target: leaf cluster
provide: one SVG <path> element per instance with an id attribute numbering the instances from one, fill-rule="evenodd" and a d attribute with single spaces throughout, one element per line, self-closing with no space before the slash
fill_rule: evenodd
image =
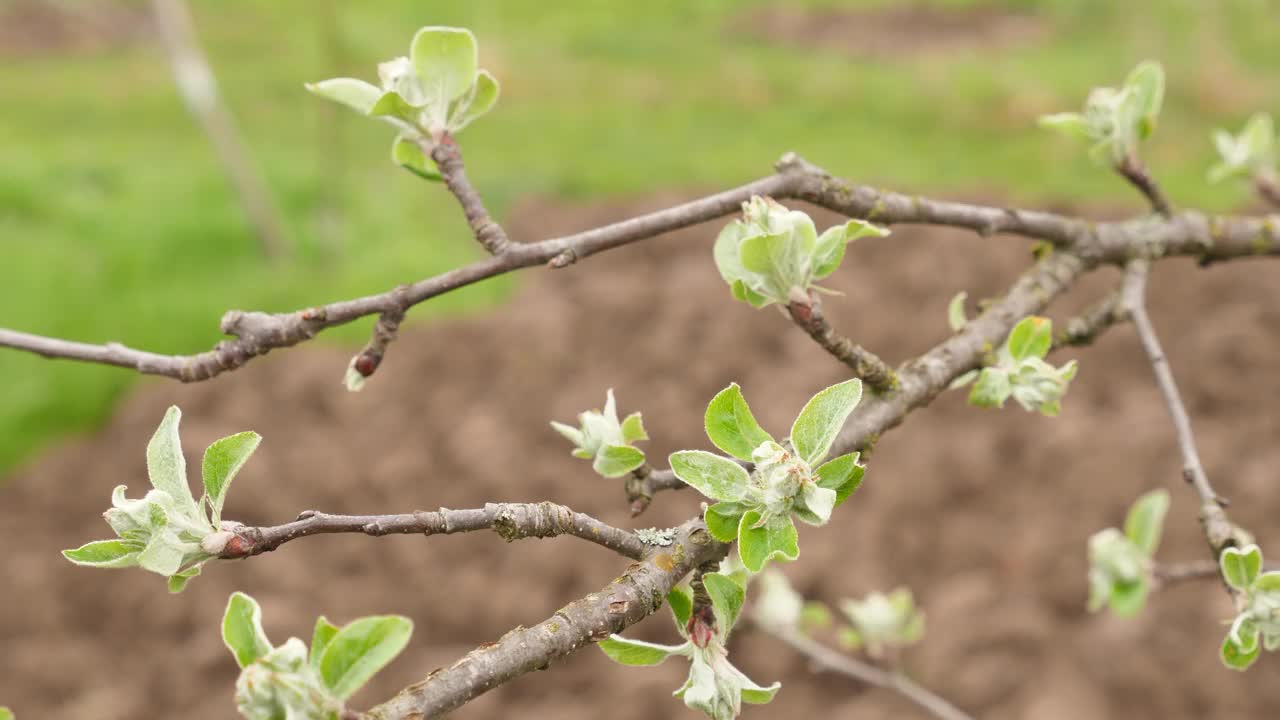
<path id="1" fill-rule="evenodd" d="M 378 118 L 396 127 L 398 132 L 392 148 L 393 162 L 427 179 L 440 180 L 441 176 L 430 156 L 430 150 L 447 136 L 455 134 L 494 107 L 499 95 L 499 84 L 490 72 L 478 68 L 478 49 L 475 34 L 464 28 L 429 26 L 420 29 L 413 37 L 408 57 L 399 57 L 378 65 L 380 87 L 355 78 L 334 78 L 306 85 L 312 93 L 347 106 L 366 116 Z"/>
<path id="2" fill-rule="evenodd" d="M 1280 647 L 1280 571 L 1262 572 L 1263 560 L 1261 549 L 1254 543 L 1243 548 L 1227 547 L 1218 558 L 1222 577 L 1231 588 L 1238 592 L 1238 611 L 1221 646 L 1220 657 L 1227 667 L 1238 670 L 1245 670 L 1256 661 L 1262 649 L 1273 651 Z"/>
<path id="3" fill-rule="evenodd" d="M 271 644 L 262 627 L 260 606 L 252 597 L 236 591 L 229 599 L 222 625 L 223 640 L 241 669 L 235 695 L 237 706 L 243 716 L 252 720 L 336 720 L 343 708 L 343 703 L 404 649 L 412 632 L 412 621 L 402 616 L 371 616 L 358 619 L 342 627 L 335 626 L 322 616 L 316 620 L 310 651 L 299 638 L 291 638 L 278 647 Z"/>
<path id="4" fill-rule="evenodd" d="M 776 682 L 767 687 L 759 686 L 728 661 L 727 641 L 730 633 L 740 617 L 745 599 L 745 588 L 727 574 L 707 572 L 701 579 L 710 602 L 709 609 L 696 608 L 693 597 L 680 588 L 673 589 L 667 598 L 678 633 L 685 639 L 680 645 L 665 645 L 629 639 L 616 634 L 598 644 L 600 649 L 613 660 L 625 665 L 642 666 L 658 665 L 674 654 L 690 659 L 690 671 L 686 682 L 673 693 L 689 707 L 701 711 L 714 720 L 731 720 L 740 713 L 742 703 L 763 704 L 770 702 L 781 685 Z"/>
<path id="5" fill-rule="evenodd" d="M 180 410 L 175 406 L 169 408 L 148 445 L 146 453 L 148 474 L 152 489 L 142 499 L 132 500 L 125 497 L 126 485 L 117 486 L 112 493 L 112 507 L 104 513 L 104 518 L 117 535 L 117 539 L 90 542 L 78 548 L 63 551 L 64 557 L 79 565 L 104 568 L 140 567 L 167 577 L 170 592 L 180 592 L 189 580 L 199 574 L 202 564 L 220 553 L 231 533 L 222 530 L 222 509 L 231 482 L 259 445 L 261 437 L 255 432 L 243 432 L 217 440 L 205 450 L 202 465 L 204 493 L 198 502 L 193 496 L 186 475 L 186 464 L 179 438 Z"/>
<path id="6" fill-rule="evenodd" d="M 886 236 L 889 230 L 855 218 L 831 228 L 818 235 L 813 221 L 805 212 L 789 209 L 770 198 L 755 196 L 743 204 L 743 217 L 728 224 L 718 236 L 714 246 L 714 259 L 721 275 L 730 286 L 734 297 L 757 308 L 775 303 L 786 304 L 797 296 L 804 297 L 814 283 L 835 271 L 843 260 L 847 243 L 864 236 Z"/>
<path id="7" fill-rule="evenodd" d="M 575 445 L 572 455 L 577 458 L 592 460 L 594 471 L 607 478 L 621 477 L 641 467 L 646 460 L 642 450 L 634 447 L 633 443 L 649 439 L 643 424 L 641 413 L 636 412 L 619 421 L 614 394 L 611 388 L 606 392 L 606 401 L 603 410 L 590 410 L 579 414 L 579 428 L 554 421 L 550 423 L 555 430 Z"/>
<path id="8" fill-rule="evenodd" d="M 1132 70 L 1120 88 L 1102 87 L 1096 88 L 1089 94 L 1082 113 L 1061 113 L 1043 116 L 1039 124 L 1093 142 L 1089 155 L 1097 162 L 1118 165 L 1136 157 L 1138 143 L 1148 138 L 1154 131 L 1163 100 L 1165 84 L 1164 70 L 1158 62 L 1144 61 Z"/>
<path id="9" fill-rule="evenodd" d="M 856 378 L 821 390 L 807 402 L 793 423 L 787 444 L 778 443 L 757 423 L 736 382 L 718 393 L 708 405 L 703 422 L 708 436 L 716 447 L 739 461 L 755 463 L 750 473 L 739 462 L 707 451 L 689 450 L 674 452 L 668 460 L 676 477 L 717 502 L 706 509 L 704 516 L 709 532 L 722 543 L 737 540 L 740 559 L 751 573 L 759 572 L 770 559 L 794 560 L 798 555 L 798 536 L 792 517 L 813 525 L 825 525 L 835 507 L 844 502 L 860 483 L 865 472 L 855 452 L 820 463 L 827 455 L 842 426 L 862 397 L 862 382 Z"/>
<path id="10" fill-rule="evenodd" d="M 1159 489 L 1144 494 L 1136 500 L 1127 513 L 1123 532 L 1115 528 L 1107 528 L 1093 535 L 1088 543 L 1090 593 L 1088 601 L 1089 611 L 1097 611 L 1106 604 L 1118 616 L 1131 617 L 1142 610 L 1151 586 L 1154 557 L 1162 535 L 1164 518 L 1168 510 L 1170 498 L 1167 490 Z"/>
<path id="11" fill-rule="evenodd" d="M 961 387 L 977 380 L 969 395 L 970 404 L 980 407 L 1002 407 L 1008 398 L 1013 397 L 1026 411 L 1037 411 L 1047 416 L 1055 416 L 1060 412 L 1062 399 L 1077 370 L 1077 362 L 1073 360 L 1056 369 L 1044 360 L 1052 345 L 1052 321 L 1046 318 L 1030 315 L 1016 325 L 996 355 L 996 362 L 992 365 L 966 373 L 953 381 L 951 388 Z M 963 317 L 962 309 L 957 316 L 956 303 L 954 299 L 948 313 L 954 328 Z"/>

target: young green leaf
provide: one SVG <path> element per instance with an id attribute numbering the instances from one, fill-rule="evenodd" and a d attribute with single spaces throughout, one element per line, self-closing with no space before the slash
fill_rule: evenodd
<path id="1" fill-rule="evenodd" d="M 598 647 L 611 659 L 621 664 L 631 666 L 652 666 L 660 664 L 673 654 L 681 654 L 686 646 L 670 646 L 629 639 L 616 634 L 598 642 Z"/>
<path id="2" fill-rule="evenodd" d="M 643 451 L 633 447 L 622 445 L 604 445 L 596 455 L 593 464 L 593 469 L 599 474 L 607 478 L 621 477 L 643 465 L 645 458 Z"/>
<path id="3" fill-rule="evenodd" d="M 1159 489 L 1144 494 L 1132 506 L 1127 516 L 1124 530 L 1127 537 L 1149 557 L 1154 556 L 1161 537 L 1163 520 L 1169 506 L 1170 498 L 1167 490 Z"/>
<path id="4" fill-rule="evenodd" d="M 375 104 L 383 94 L 383 90 L 367 82 L 351 78 L 336 78 L 313 83 L 305 84 L 306 89 L 314 94 L 347 106 L 364 115 L 368 115 Z"/>
<path id="5" fill-rule="evenodd" d="M 859 219 L 852 219 L 844 224 L 831 227 L 818 237 L 814 250 L 812 262 L 814 279 L 821 279 L 830 275 L 841 263 L 847 246 L 850 242 L 866 236 L 883 237 L 890 235 L 890 230 Z"/>
<path id="6" fill-rule="evenodd" d="M 459 28 L 430 26 L 421 28 L 413 38 L 410 51 L 412 64 L 421 82 L 429 102 L 446 104 L 465 94 L 476 80 L 478 57 L 476 38 L 470 30 Z"/>
<path id="7" fill-rule="evenodd" d="M 1152 61 L 1143 61 L 1132 71 L 1126 81 L 1126 88 L 1132 95 L 1133 106 L 1139 119 L 1138 127 L 1139 139 L 1146 139 L 1154 129 L 1163 102 L 1165 80 L 1162 65 Z"/>
<path id="8" fill-rule="evenodd" d="M 492 74 L 485 70 L 480 70 L 476 76 L 475 83 L 467 103 L 459 106 L 457 114 L 450 122 L 451 132 L 458 132 L 480 117 L 487 113 L 495 106 L 499 96 L 499 84 Z"/>
<path id="9" fill-rule="evenodd" d="M 1238 590 L 1244 591 L 1250 587 L 1259 574 L 1262 563 L 1262 555 L 1259 547 L 1255 544 L 1243 548 L 1227 547 L 1220 556 L 1220 566 L 1223 577 L 1229 585 Z"/>
<path id="10" fill-rule="evenodd" d="M 745 592 L 742 586 L 730 578 L 720 573 L 708 573 L 703 575 L 704 586 L 711 600 L 718 621 L 724 634 L 728 633 L 736 624 L 742 609 L 745 597 Z"/>
<path id="11" fill-rule="evenodd" d="M 165 529 L 153 534 L 146 546 L 139 554 L 137 559 L 138 565 L 145 569 L 167 577 L 175 574 L 181 566 L 183 559 L 187 552 L 200 546 L 182 541 L 173 530 Z"/>
<path id="12" fill-rule="evenodd" d="M 726 501 L 739 501 L 746 495 L 749 477 L 746 470 L 733 461 L 705 451 L 690 450 L 674 452 L 668 459 L 672 470 L 677 477 L 709 498 Z"/>
<path id="13" fill-rule="evenodd" d="M 1272 593 L 1280 591 L 1280 571 L 1268 571 L 1257 576 L 1253 584 L 1253 589 L 1259 593 Z"/>
<path id="14" fill-rule="evenodd" d="M 177 594 L 182 592 L 189 581 L 200 574 L 201 568 L 198 564 L 168 577 L 167 584 L 168 591 L 172 594 Z"/>
<path id="15" fill-rule="evenodd" d="M 219 439 L 210 445 L 205 451 L 202 464 L 203 482 L 213 515 L 213 520 L 215 527 L 219 523 L 227 489 L 236 475 L 261 442 L 261 436 L 255 432 L 247 431 Z"/>
<path id="16" fill-rule="evenodd" d="M 962 374 L 953 379 L 949 384 L 947 389 L 955 389 L 963 387 L 969 384 L 978 378 L 980 374 L 979 369 L 973 369 Z"/>
<path id="17" fill-rule="evenodd" d="M 1077 113 L 1067 112 L 1048 115 L 1040 117 L 1038 122 L 1041 127 L 1057 130 L 1074 137 L 1087 140 L 1092 139 L 1090 125 L 1083 115 Z"/>
<path id="18" fill-rule="evenodd" d="M 817 485 L 821 487 L 836 491 L 836 506 L 842 504 L 857 488 L 861 483 L 865 470 L 864 466 L 858 465 L 859 453 L 855 452 L 833 458 L 817 468 L 816 472 L 818 476 Z"/>
<path id="19" fill-rule="evenodd" d="M 179 437 L 180 409 L 171 405 L 148 445 L 146 453 L 149 478 L 154 487 L 167 493 L 174 501 L 177 510 L 193 520 L 198 519 L 199 512 L 187 481 L 185 460 L 182 451 Z"/>
<path id="20" fill-rule="evenodd" d="M 955 295 L 949 303 L 948 308 L 948 322 L 950 327 L 953 332 L 960 332 L 968 323 L 965 313 L 965 301 L 967 298 L 967 292 L 961 291 Z"/>
<path id="21" fill-rule="evenodd" d="M 970 392 L 969 399 L 970 404 L 980 407 L 1002 407 L 1012 391 L 1007 373 L 999 368 L 983 368 L 978 376 L 978 380 Z"/>
<path id="22" fill-rule="evenodd" d="M 681 589 L 677 587 L 671 590 L 667 595 L 667 602 L 672 612 L 674 621 L 678 630 L 684 632 L 692 613 L 692 600 L 690 596 Z"/>
<path id="23" fill-rule="evenodd" d="M 1109 607 L 1114 614 L 1120 617 L 1132 617 L 1137 615 L 1144 607 L 1149 588 L 1146 578 L 1144 578 L 1131 582 L 1117 582 L 1112 586 L 1109 598 Z"/>
<path id="24" fill-rule="evenodd" d="M 410 139 L 398 136 L 393 142 L 392 153 L 393 163 L 428 181 L 442 181 L 443 178 L 433 160 L 424 153 L 417 143 Z"/>
<path id="25" fill-rule="evenodd" d="M 261 608 L 252 597 L 240 592 L 236 592 L 231 595 L 224 615 L 222 633 L 224 642 L 234 655 L 239 667 L 244 668 L 260 657 L 271 651 L 272 647 L 261 626 Z"/>
<path id="26" fill-rule="evenodd" d="M 318 673 L 323 653 L 340 629 L 328 621 L 323 615 L 317 619 L 313 632 L 313 637 L 309 653 L 309 663 Z"/>
<path id="27" fill-rule="evenodd" d="M 769 704 L 781 687 L 780 682 L 776 682 L 766 688 L 758 685 L 753 682 L 748 681 L 749 685 L 745 682 L 741 690 L 741 698 L 743 702 L 750 704 Z"/>
<path id="28" fill-rule="evenodd" d="M 1052 326 L 1050 321 L 1046 318 L 1035 316 L 1029 316 L 1020 321 L 1010 333 L 1007 343 L 1009 354 L 1014 360 L 1019 361 L 1029 357 L 1043 358 L 1051 347 L 1052 341 Z"/>
<path id="29" fill-rule="evenodd" d="M 813 259 L 813 279 L 821 279 L 827 277 L 838 268 L 843 259 L 846 249 L 846 226 L 833 226 L 818 236 Z M 849 224 L 860 222 L 851 220 Z"/>
<path id="30" fill-rule="evenodd" d="M 824 525 L 828 522 L 837 500 L 837 493 L 832 489 L 825 488 L 813 483 L 806 483 L 801 487 L 801 491 L 793 508 L 796 517 L 811 525 L 819 526 Z"/>
<path id="31" fill-rule="evenodd" d="M 790 259 L 792 235 L 789 231 L 783 233 L 754 235 L 743 240 L 739 248 L 741 263 L 748 271 L 767 276 L 777 276 L 782 269 L 778 264 L 785 264 Z"/>
<path id="32" fill-rule="evenodd" d="M 137 566 L 138 556 L 143 548 L 141 544 L 134 541 L 117 539 L 90 542 L 75 549 L 61 551 L 65 558 L 78 565 L 103 568 L 119 568 Z"/>
<path id="33" fill-rule="evenodd" d="M 372 117 L 382 117 L 399 118 L 407 122 L 412 122 L 418 113 L 417 109 L 412 105 L 398 92 L 391 90 L 383 93 L 369 109 L 367 114 Z"/>
<path id="34" fill-rule="evenodd" d="M 1232 641 L 1229 635 L 1224 640 L 1221 647 L 1220 656 L 1223 663 L 1228 668 L 1241 671 L 1245 670 L 1256 661 L 1262 649 L 1261 644 L 1255 644 L 1251 651 L 1244 651 Z"/>
<path id="35" fill-rule="evenodd" d="M 704 422 L 707 435 L 715 446 L 734 457 L 746 461 L 752 461 L 752 453 L 760 444 L 772 440 L 771 436 L 761 428 L 751 412 L 737 383 L 732 383 L 714 397 L 708 405 L 704 417 Z"/>
<path id="36" fill-rule="evenodd" d="M 783 561 L 794 561 L 798 556 L 798 535 L 793 522 L 789 515 L 778 515 L 770 518 L 766 524 L 760 527 L 754 527 L 762 519 L 758 511 L 748 511 L 743 515 L 739 528 L 739 553 L 744 565 L 753 573 L 758 573 L 764 566 L 767 561 L 777 558 Z"/>
<path id="37" fill-rule="evenodd" d="M 5 707 L 0 707 L 0 720 L 14 720 L 14 714 L 9 708 Z"/>
<path id="38" fill-rule="evenodd" d="M 736 539 L 741 518 L 746 509 L 743 504 L 735 502 L 719 502 L 707 507 L 704 517 L 709 533 L 716 539 L 722 542 L 731 542 Z"/>
<path id="39" fill-rule="evenodd" d="M 825 457 L 848 416 L 858 404 L 862 395 L 862 381 L 855 378 L 822 390 L 810 399 L 796 419 L 791 429 L 791 442 L 802 459 L 810 465 L 815 465 Z"/>
<path id="40" fill-rule="evenodd" d="M 401 616 L 369 616 L 349 623 L 332 636 L 320 659 L 319 671 L 324 684 L 337 698 L 345 700 L 357 691 L 375 674 L 399 654 L 408 643 L 413 625 L 409 619 Z"/>
<path id="41" fill-rule="evenodd" d="M 634 412 L 626 417 L 621 424 L 621 430 L 624 442 L 630 443 L 649 440 L 648 436 L 643 425 L 642 417 L 640 412 Z"/>

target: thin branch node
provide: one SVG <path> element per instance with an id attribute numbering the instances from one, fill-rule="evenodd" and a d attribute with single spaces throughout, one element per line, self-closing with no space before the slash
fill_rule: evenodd
<path id="1" fill-rule="evenodd" d="M 554 269 L 560 269 L 575 263 L 577 259 L 577 255 L 571 247 L 559 253 L 550 259 L 547 263 L 548 267 Z"/>
<path id="2" fill-rule="evenodd" d="M 655 492 L 652 481 L 653 468 L 646 462 L 627 476 L 624 482 L 624 489 L 628 501 L 631 516 L 636 517 L 643 513 L 651 503 Z"/>

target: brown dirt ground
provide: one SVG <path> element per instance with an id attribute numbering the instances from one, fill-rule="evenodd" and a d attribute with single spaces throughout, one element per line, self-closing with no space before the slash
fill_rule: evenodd
<path id="1" fill-rule="evenodd" d="M 903 3 L 880 8 L 806 8 L 777 3 L 742 13 L 732 24 L 731 31 L 768 42 L 811 49 L 822 48 L 858 57 L 881 59 L 920 55 L 944 56 L 959 51 L 989 52 L 1010 47 L 1033 45 L 1046 37 L 1049 29 L 1043 18 L 991 5 L 978 4 L 962 7 L 939 7 L 916 3 Z"/>
<path id="2" fill-rule="evenodd" d="M 731 300 L 710 259 L 710 224 L 617 250 L 559 272 L 531 272 L 515 301 L 486 315 L 416 326 L 404 334 L 363 394 L 346 394 L 338 384 L 350 351 L 321 345 L 288 350 L 203 385 L 150 382 L 122 404 L 109 426 L 48 453 L 18 472 L 0 497 L 5 612 L 0 613 L 0 698 L 24 718 L 228 718 L 236 670 L 216 631 L 227 595 L 238 588 L 260 598 L 271 638 L 305 637 L 318 614 L 342 622 L 366 613 L 404 613 L 417 623 L 406 653 L 354 700 L 363 707 L 515 626 L 540 621 L 567 601 L 603 586 L 626 563 L 571 538 L 506 544 L 496 537 L 315 537 L 247 562 L 214 564 L 180 596 L 167 596 L 161 579 L 138 572 L 77 569 L 56 553 L 109 532 L 99 516 L 114 484 L 145 490 L 143 446 L 168 404 L 182 405 L 188 459 L 216 437 L 252 427 L 266 440 L 231 492 L 227 515 L 252 524 L 282 523 L 307 507 L 336 512 L 379 512 L 549 498 L 630 527 L 620 487 L 595 476 L 546 425 L 600 403 L 606 387 L 615 387 L 623 411 L 644 410 L 654 459 L 686 445 L 706 447 L 699 423 L 706 400 L 732 379 L 740 382 L 765 426 L 780 432 L 810 393 L 844 376 L 837 365 L 773 310 L 756 312 Z M 1174 501 L 1162 557 L 1199 560 L 1205 553 L 1165 413 L 1131 331 L 1122 327 L 1079 354 L 1083 365 L 1059 419 L 970 408 L 953 392 L 881 439 L 862 489 L 826 529 L 804 528 L 801 560 L 785 569 L 804 593 L 827 601 L 902 584 L 911 586 L 929 615 L 929 636 L 904 658 L 909 672 L 971 712 L 984 718 L 1125 718 L 1274 717 L 1280 708 L 1275 656 L 1244 675 L 1224 670 L 1215 658 L 1229 604 L 1211 581 L 1161 591 L 1144 615 L 1130 622 L 1085 612 L 1085 542 L 1091 532 L 1120 522 L 1127 503 L 1149 487 L 1170 486 Z M 1152 281 L 1154 316 L 1185 389 L 1210 475 L 1232 500 L 1236 519 L 1274 541 L 1280 396 L 1280 291 L 1274 263 L 1238 262 L 1202 269 L 1180 260 L 1159 263 Z M 888 239 L 859 242 L 830 284 L 846 293 L 829 304 L 839 328 L 893 360 L 904 359 L 944 337 L 946 301 L 962 288 L 978 299 L 998 293 L 1028 261 L 1027 242 L 905 226 Z M 460 718 L 694 718 L 669 696 L 684 674 L 678 661 L 653 669 L 622 669 L 588 648 L 549 669 L 498 688 L 455 714 Z M 746 717 L 916 717 L 919 711 L 890 693 L 813 675 L 793 653 L 743 632 L 732 653 L 753 678 L 785 685 L 775 703 Z M 512 232 L 522 239 L 581 229 L 672 201 L 666 196 L 582 208 L 533 201 L 514 213 Z M 687 492 L 661 495 L 640 525 L 674 524 L 696 511 L 698 498 Z M 1117 279 L 1105 270 L 1062 304 L 1077 309 Z M 665 612 L 634 631 L 652 639 L 674 638 Z"/>

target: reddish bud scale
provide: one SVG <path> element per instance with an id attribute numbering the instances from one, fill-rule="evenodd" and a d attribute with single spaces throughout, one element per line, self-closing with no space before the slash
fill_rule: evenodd
<path id="1" fill-rule="evenodd" d="M 252 548 L 252 544 L 244 538 L 238 535 L 234 535 L 227 542 L 223 549 L 221 556 L 225 558 L 236 558 L 245 557 L 249 555 Z"/>
<path id="2" fill-rule="evenodd" d="M 796 321 L 807 324 L 812 321 L 812 305 L 793 302 L 789 305 L 790 313 Z"/>
<path id="3" fill-rule="evenodd" d="M 381 357 L 369 354 L 361 354 L 356 359 L 354 365 L 354 369 L 362 376 L 367 378 L 375 372 L 380 363 Z"/>
<path id="4" fill-rule="evenodd" d="M 689 639 L 699 648 L 705 648 L 714 635 L 715 617 L 710 605 L 699 608 L 696 608 L 686 627 Z"/>

